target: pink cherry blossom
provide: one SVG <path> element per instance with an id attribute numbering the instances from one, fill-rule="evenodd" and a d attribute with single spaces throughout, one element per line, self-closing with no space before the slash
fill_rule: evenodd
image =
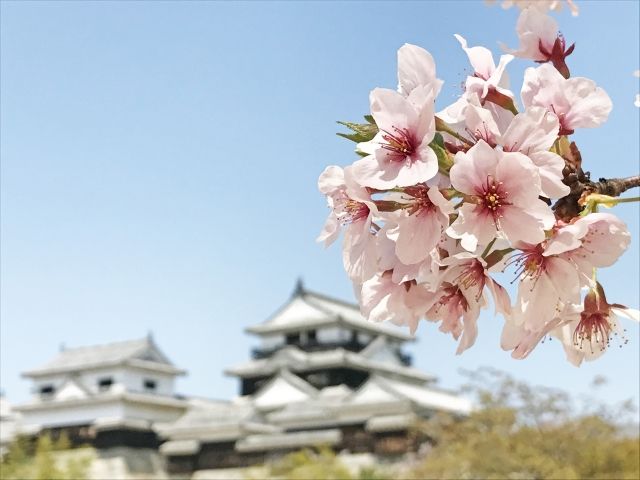
<path id="1" fill-rule="evenodd" d="M 603 354 L 617 338 L 621 346 L 627 342 L 624 333 L 624 329 L 619 322 L 620 317 L 639 322 L 640 316 L 638 310 L 628 308 L 624 305 L 608 303 L 602 287 L 598 282 L 595 287 L 589 291 L 585 297 L 582 310 L 580 316 L 555 328 L 551 334 L 560 339 L 563 345 L 567 358 L 573 365 L 578 366 L 585 360 L 590 361 L 594 360 Z"/>
<path id="2" fill-rule="evenodd" d="M 548 198 L 560 198 L 566 196 L 570 191 L 569 187 L 562 182 L 565 163 L 561 156 L 549 151 L 559 133 L 559 121 L 556 115 L 541 107 L 531 107 L 524 112 L 516 115 L 502 137 L 501 142 L 504 151 L 511 152 L 516 151 L 527 155 L 538 169 L 541 182 L 541 193 Z"/>
<path id="3" fill-rule="evenodd" d="M 545 230 L 553 226 L 555 218 L 549 206 L 538 198 L 540 191 L 540 179 L 536 167 L 525 155 L 515 152 L 504 152 L 491 148 L 485 141 L 481 140 L 467 152 L 457 152 L 453 166 L 450 171 L 450 176 L 453 187 L 466 195 L 466 201 L 458 211 L 458 217 L 447 231 L 448 235 L 461 240 L 461 245 L 469 251 L 475 251 L 478 245 L 486 245 L 499 234 L 503 236 L 512 243 L 520 241 L 535 244 L 545 239 Z"/>
<path id="4" fill-rule="evenodd" d="M 449 226 L 449 215 L 454 212 L 453 203 L 446 199 L 436 187 L 427 187 L 423 185 L 404 188 L 404 196 L 405 206 L 394 219 L 396 226 L 387 230 L 387 236 L 395 242 L 395 252 L 399 260 L 404 264 L 409 265 L 422 262 L 430 256 L 430 252 L 436 247 L 440 240 L 443 230 Z"/>
<path id="5" fill-rule="evenodd" d="M 508 9 L 515 5 L 516 6 L 521 9 L 525 9 L 533 7 L 542 10 L 540 11 L 549 10 L 560 12 L 562 10 L 563 4 L 563 0 L 502 0 L 501 5 L 503 9 Z M 578 7 L 573 0 L 565 0 L 567 5 L 573 16 L 577 16 L 579 13 Z M 490 4 L 495 3 L 496 0 L 485 0 L 486 3 Z"/>
<path id="6" fill-rule="evenodd" d="M 413 90 L 418 87 L 427 87 L 433 90 L 434 97 L 438 95 L 443 83 L 442 80 L 436 79 L 436 67 L 433 58 L 429 52 L 422 48 L 415 45 L 405 44 L 398 51 L 398 92 L 407 98 Z"/>
<path id="7" fill-rule="evenodd" d="M 414 282 L 406 282 L 398 284 L 392 281 L 391 271 L 376 275 L 362 284 L 360 298 L 361 311 L 364 317 L 375 322 L 390 321 L 395 324 L 408 326 L 412 335 L 415 331 L 420 317 L 429 305 L 433 303 L 434 294 Z"/>
<path id="8" fill-rule="evenodd" d="M 470 101 L 464 113 L 465 123 L 465 133 L 470 136 L 472 140 L 476 142 L 482 140 L 493 148 L 500 142 L 501 132 L 491 112 L 480 106 L 478 101 L 474 99 Z"/>
<path id="9" fill-rule="evenodd" d="M 604 90 L 596 85 L 592 80 L 580 77 L 573 77 L 566 80 L 552 65 L 544 64 L 536 68 L 528 68 L 525 72 L 524 82 L 521 93 L 523 103 L 526 108 L 534 106 L 544 107 L 558 117 L 560 124 L 560 135 L 567 135 L 573 133 L 576 128 L 596 128 L 606 121 L 612 108 L 611 100 Z"/>
<path id="10" fill-rule="evenodd" d="M 512 261 L 518 268 L 518 273 L 521 277 L 516 310 L 519 317 L 519 322 L 525 329 L 536 332 L 541 332 L 547 322 L 555 317 L 563 304 L 578 304 L 580 299 L 580 286 L 591 286 L 593 269 L 608 266 L 614 263 L 629 245 L 630 237 L 625 225 L 616 216 L 606 213 L 593 213 L 555 231 L 553 236 L 544 245 L 530 246 L 521 246 L 522 253 L 515 255 Z"/>
<path id="11" fill-rule="evenodd" d="M 588 285 L 594 268 L 601 268 L 613 265 L 626 250 L 631 240 L 630 234 L 624 222 L 614 215 L 609 213 L 592 213 L 584 217 L 581 217 L 573 223 L 559 229 L 554 236 L 548 242 L 545 255 L 550 255 L 556 253 L 575 264 L 583 279 L 582 284 Z"/>
<path id="12" fill-rule="evenodd" d="M 544 12 L 559 5 L 559 1 L 512 1 L 525 8 L 517 23 L 521 47 L 513 53 L 544 64 L 526 70 L 521 93 L 524 110 L 517 112 L 505 68 L 513 57 L 503 54 L 497 66 L 489 49 L 479 46 L 469 47 L 464 37 L 456 35 L 473 68 L 460 98 L 434 116 L 434 101 L 442 86 L 430 52 L 408 43 L 398 50 L 398 90 L 374 89 L 369 96 L 372 116 L 365 125 L 340 122 L 356 133 L 345 138 L 370 140 L 357 144 L 357 153 L 366 155 L 345 169 L 331 166 L 320 176 L 319 187 L 332 209 L 319 240 L 329 244 L 344 230 L 343 264 L 354 286 L 363 315 L 371 321 L 390 321 L 415 331 L 421 318 L 437 323 L 440 330 L 458 340 L 457 353 L 462 353 L 477 341 L 479 313 L 492 302 L 505 321 L 500 345 L 518 360 L 527 357 L 546 336 L 559 337 L 570 361 L 575 364 L 598 357 L 616 334 L 622 335 L 615 316 L 637 317 L 638 313 L 619 304 L 608 304 L 596 277 L 598 269 L 615 264 L 627 248 L 631 237 L 625 224 L 611 213 L 593 213 L 598 205 L 615 206 L 619 201 L 596 193 L 622 184 L 625 189 L 638 183 L 632 178 L 588 184 L 582 175 L 585 168 L 577 146 L 565 138 L 579 128 L 595 128 L 608 119 L 612 103 L 605 91 L 588 78 L 570 77 L 565 59 L 570 53 L 555 21 Z M 518 292 L 513 306 L 506 289 L 494 280 L 495 272 L 514 266 Z M 581 289 L 589 289 L 583 303 Z"/>
<path id="13" fill-rule="evenodd" d="M 514 318 L 508 318 L 503 327 L 501 338 L 501 346 L 504 350 L 508 350 L 512 351 L 511 356 L 515 359 L 523 359 L 527 357 L 544 338 L 551 334 L 551 332 L 556 332 L 561 326 L 578 318 L 581 310 L 581 306 L 571 304 L 567 304 L 557 309 L 555 316 L 542 327 L 539 331 L 527 329 Z"/>
<path id="14" fill-rule="evenodd" d="M 460 340 L 456 354 L 461 353 L 472 346 L 475 342 L 477 335 L 477 322 L 481 308 L 487 305 L 485 286 L 492 293 L 496 311 L 506 316 L 510 315 L 511 307 L 508 294 L 505 289 L 491 278 L 483 260 L 475 257 L 468 252 L 462 251 L 445 257 L 441 263 L 444 268 L 437 293 L 436 300 L 426 314 L 426 318 L 431 321 L 440 321 L 440 331 L 447 333 L 451 333 L 455 340 Z"/>
<path id="15" fill-rule="evenodd" d="M 559 256 L 546 254 L 542 244 L 536 245 L 517 245 L 521 252 L 514 255 L 507 264 L 516 265 L 516 275 L 520 280 L 516 302 L 513 311 L 514 323 L 521 325 L 528 331 L 541 332 L 547 323 L 556 317 L 566 304 L 575 304 L 580 302 L 580 286 L 578 270 L 572 262 Z"/>
<path id="16" fill-rule="evenodd" d="M 466 53 L 474 70 L 474 74 L 466 78 L 466 94 L 478 94 L 481 100 L 485 99 L 489 93 L 494 92 L 513 98 L 513 94 L 508 88 L 508 76 L 505 70 L 508 63 L 513 59 L 513 55 L 502 55 L 499 62 L 498 66 L 495 65 L 491 51 L 482 46 L 468 47 L 466 40 L 461 36 L 457 34 L 455 36 Z"/>
<path id="17" fill-rule="evenodd" d="M 427 320 L 440 322 L 440 331 L 447 333 L 451 333 L 455 340 L 459 340 L 458 347 L 456 353 L 459 354 L 474 344 L 477 337 L 477 321 L 482 307 L 486 305 L 486 301 L 483 295 L 478 299 L 474 298 L 468 299 L 463 290 L 457 285 L 443 282 L 441 286 L 440 294 L 437 300 L 426 313 Z"/>
<path id="18" fill-rule="evenodd" d="M 331 245 L 339 235 L 341 226 L 345 227 L 343 251 L 343 261 L 346 270 L 352 280 L 363 281 L 375 273 L 377 256 L 375 248 L 375 238 L 371 233 L 373 216 L 377 213 L 377 209 L 368 192 L 354 181 L 351 176 L 350 167 L 344 170 L 337 166 L 328 166 L 320 176 L 318 183 L 319 190 L 326 195 L 328 204 L 331 209 L 329 216 L 317 241 L 324 242 L 326 246 Z"/>
<path id="19" fill-rule="evenodd" d="M 559 121 L 554 114 L 541 107 L 532 107 L 523 112 L 511 117 L 506 128 L 500 128 L 491 112 L 475 104 L 470 102 L 465 111 L 466 132 L 476 141 L 483 140 L 493 147 L 500 144 L 505 152 L 519 152 L 527 155 L 532 162 L 538 169 L 541 182 L 541 193 L 548 198 L 561 198 L 568 194 L 570 190 L 562 181 L 565 162 L 559 155 L 549 151 L 558 136 L 559 128 Z"/>
<path id="20" fill-rule="evenodd" d="M 326 248 L 339 236 L 341 224 L 350 228 L 354 226 L 357 228 L 370 229 L 371 209 L 374 205 L 367 191 L 352 181 L 348 187 L 345 178 L 345 172 L 340 166 L 329 166 L 321 174 L 318 181 L 318 187 L 321 193 L 326 194 L 328 204 L 331 209 L 329 216 L 317 241 L 324 242 Z"/>
<path id="21" fill-rule="evenodd" d="M 377 189 L 387 189 L 399 186 L 409 186 L 432 179 L 438 173 L 438 159 L 429 145 L 435 134 L 434 100 L 433 91 L 428 87 L 415 87 L 407 98 L 392 90 L 378 88 L 372 91 L 370 97 L 371 111 L 380 131 L 372 141 L 359 144 L 358 148 L 369 155 L 353 164 L 353 176 L 360 184 Z"/>
<path id="22" fill-rule="evenodd" d="M 396 242 L 388 237 L 387 230 L 394 228 L 398 225 L 388 220 L 384 226 L 376 237 L 377 241 L 378 265 L 378 271 L 392 271 L 392 281 L 397 284 L 414 281 L 432 292 L 438 289 L 440 274 L 440 248 L 435 248 L 430 251 L 428 257 L 424 260 L 420 262 L 408 265 L 401 262 L 396 255 Z"/>
<path id="23" fill-rule="evenodd" d="M 558 155 L 549 151 L 558 136 L 560 127 L 557 116 L 541 107 L 532 107 L 521 113 L 514 115 L 504 110 L 508 116 L 501 115 L 499 126 L 495 114 L 483 107 L 476 100 L 469 102 L 464 113 L 465 117 L 466 133 L 474 141 L 483 140 L 493 147 L 499 144 L 505 152 L 519 152 L 525 154 L 539 170 L 541 194 L 549 198 L 561 198 L 569 193 L 569 187 L 562 182 L 565 161 Z"/>
<path id="24" fill-rule="evenodd" d="M 574 51 L 575 43 L 567 48 L 564 37 L 559 33 L 556 21 L 541 9 L 533 6 L 523 10 L 519 17 L 516 29 L 520 42 L 519 50 L 512 50 L 502 46 L 506 50 L 518 57 L 531 59 L 539 63 L 550 62 L 567 79 L 570 75 L 565 59 Z"/>

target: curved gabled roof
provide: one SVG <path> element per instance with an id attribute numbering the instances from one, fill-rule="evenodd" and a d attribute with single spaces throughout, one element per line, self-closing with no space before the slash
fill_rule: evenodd
<path id="1" fill-rule="evenodd" d="M 426 374 L 415 368 L 406 366 L 398 362 L 378 359 L 373 355 L 374 349 L 367 351 L 368 346 L 361 352 L 352 352 L 339 347 L 329 350 L 310 352 L 306 352 L 295 346 L 286 346 L 269 357 L 264 359 L 252 360 L 225 370 L 226 375 L 248 378 L 273 374 L 281 369 L 286 368 L 293 372 L 301 372 L 336 367 L 351 367 L 366 371 L 374 372 L 378 371 L 399 376 L 406 379 L 421 382 L 433 380 L 433 376 Z M 371 344 L 381 345 L 382 341 L 375 341 Z"/>
<path id="2" fill-rule="evenodd" d="M 146 338 L 98 345 L 65 349 L 61 351 L 51 360 L 40 367 L 23 373 L 23 377 L 38 377 L 61 373 L 73 372 L 95 368 L 126 364 L 150 370 L 155 370 L 177 375 L 186 373 L 184 371 L 176 368 L 166 356 L 159 349 L 151 337 L 147 336 Z"/>
<path id="3" fill-rule="evenodd" d="M 304 289 L 300 287 L 296 289 L 291 299 L 263 323 L 246 328 L 246 332 L 259 335 L 311 329 L 322 326 L 341 325 L 372 333 L 385 335 L 401 341 L 415 341 L 414 337 L 395 325 L 369 322 L 362 316 L 357 305 Z"/>

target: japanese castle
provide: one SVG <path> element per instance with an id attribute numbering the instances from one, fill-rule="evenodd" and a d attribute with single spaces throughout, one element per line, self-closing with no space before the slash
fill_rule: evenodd
<path id="1" fill-rule="evenodd" d="M 21 416 L 20 431 L 27 434 L 36 434 L 42 431 L 54 431 L 64 430 L 75 444 L 89 443 L 99 448 L 118 446 L 157 448 L 159 441 L 153 427 L 158 422 L 172 422 L 184 414 L 188 406 L 188 402 L 174 394 L 174 378 L 187 372 L 175 367 L 155 344 L 150 335 L 142 339 L 81 348 L 62 349 L 58 355 L 43 366 L 23 373 L 24 377 L 31 379 L 33 383 L 31 402 L 14 407 Z"/>
<path id="2" fill-rule="evenodd" d="M 21 416 L 20 431 L 31 433 L 65 430 L 76 442 L 88 442 L 98 448 L 122 447 L 152 449 L 159 452 L 168 474 L 184 477 L 208 470 L 250 466 L 300 448 L 327 445 L 338 452 L 369 453 L 378 457 L 396 457 L 417 449 L 407 431 L 416 420 L 443 410 L 461 416 L 470 413 L 471 405 L 468 400 L 435 388 L 435 378 L 412 367 L 410 357 L 401 350 L 404 344 L 415 339 L 397 327 L 369 322 L 362 317 L 357 306 L 306 290 L 299 281 L 289 301 L 264 323 L 247 328 L 246 332 L 258 337 L 259 344 L 247 362 L 228 368 L 225 373 L 239 379 L 239 395 L 228 402 L 179 396 L 174 392 L 174 379 L 185 372 L 172 364 L 151 338 L 105 345 L 64 350 L 48 364 L 23 374 L 34 382 L 34 401 L 15 407 Z"/>

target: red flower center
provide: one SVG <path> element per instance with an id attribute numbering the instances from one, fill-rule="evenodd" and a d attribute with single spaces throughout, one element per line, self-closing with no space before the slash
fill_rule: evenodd
<path id="1" fill-rule="evenodd" d="M 496 182 L 494 178 L 489 174 L 484 185 L 477 191 L 478 203 L 484 211 L 492 215 L 495 221 L 496 220 L 501 217 L 502 207 L 512 204 L 507 201 L 509 192 L 506 191 L 503 186 L 503 182 Z"/>
<path id="2" fill-rule="evenodd" d="M 608 315 L 601 313 L 592 313 L 582 312 L 580 320 L 573 334 L 573 340 L 575 345 L 582 349 L 584 342 L 588 342 L 593 354 L 594 343 L 602 352 L 606 349 L 612 339 L 612 332 L 613 328 Z"/>
<path id="3" fill-rule="evenodd" d="M 384 130 L 382 137 L 386 143 L 381 143 L 381 148 L 382 148 L 391 152 L 397 157 L 393 160 L 401 161 L 414 153 L 417 146 L 415 138 L 407 128 L 403 128 L 401 129 L 394 126 L 393 129 L 394 133 Z"/>
<path id="4" fill-rule="evenodd" d="M 430 213 L 436 209 L 436 207 L 428 196 L 429 189 L 424 185 L 414 185 L 416 186 L 405 187 L 404 192 L 414 198 L 408 210 L 409 216 L 417 213 L 422 214 Z"/>
<path id="5" fill-rule="evenodd" d="M 545 270 L 545 258 L 542 254 L 542 247 L 538 244 L 534 249 L 523 251 L 510 257 L 505 266 L 505 268 L 514 264 L 516 270 L 514 280 L 510 283 L 513 283 L 521 277 L 531 277 L 534 281 L 534 286 L 540 276 Z"/>
<path id="6" fill-rule="evenodd" d="M 358 221 L 366 219 L 369 215 L 370 209 L 366 204 L 349 198 L 345 196 L 345 198 L 335 204 L 335 212 L 342 226 L 354 223 Z"/>

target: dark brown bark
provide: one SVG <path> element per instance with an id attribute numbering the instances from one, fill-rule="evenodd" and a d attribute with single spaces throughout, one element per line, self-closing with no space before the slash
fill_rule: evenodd
<path id="1" fill-rule="evenodd" d="M 589 172 L 584 172 L 579 167 L 572 173 L 568 174 L 565 178 L 565 182 L 571 189 L 569 195 L 557 201 L 553 208 L 557 216 L 564 221 L 568 222 L 579 214 L 583 207 L 580 203 L 581 199 L 592 193 L 601 194 L 616 197 L 631 188 L 640 186 L 640 176 L 635 176 L 624 178 L 617 178 L 609 179 L 601 178 L 596 182 L 591 181 Z"/>

